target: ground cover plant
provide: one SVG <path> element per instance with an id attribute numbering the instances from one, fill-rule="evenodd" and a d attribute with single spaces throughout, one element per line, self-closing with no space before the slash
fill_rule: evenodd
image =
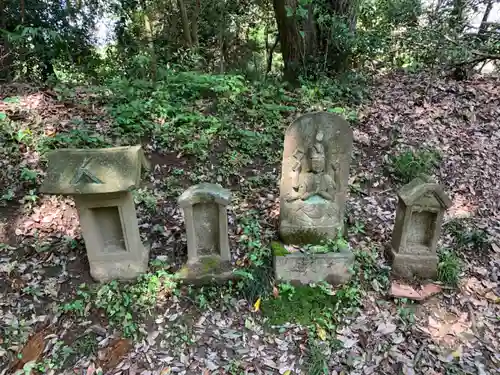
<path id="1" fill-rule="evenodd" d="M 111 7 L 96 1 L 55 3 L 2 1 L 0 47 L 0 375 L 9 374 L 342 374 L 489 374 L 499 367 L 500 242 L 498 172 L 500 82 L 494 66 L 499 61 L 498 26 L 493 18 L 498 2 L 440 2 L 429 7 L 418 1 L 362 1 L 333 6 L 323 1 L 212 1 L 141 2 L 117 1 Z M 336 252 L 348 245 L 356 255 L 350 282 L 336 288 L 324 282 L 299 286 L 274 280 L 272 257 L 289 253 L 278 240 L 279 190 L 284 132 L 293 119 L 312 110 L 336 113 L 348 120 L 355 134 L 344 232 L 334 241 L 301 249 L 307 253 Z M 134 194 L 142 239 L 151 247 L 148 272 L 132 282 L 96 283 L 91 277 L 74 201 L 66 197 L 44 195 L 38 190 L 47 170 L 47 151 L 60 148 L 98 148 L 141 143 L 151 164 Z M 440 244 L 437 280 L 394 280 L 383 250 L 390 243 L 398 188 L 423 172 L 443 184 L 454 203 L 445 216 Z M 185 229 L 177 198 L 188 187 L 199 182 L 216 182 L 231 190 L 233 196 L 229 211 L 229 235 L 235 281 L 195 287 L 175 276 L 187 259 Z M 106 26 L 110 41 L 100 37 L 95 28 L 100 18 Z M 475 30 L 468 24 L 475 9 L 481 17 Z"/>

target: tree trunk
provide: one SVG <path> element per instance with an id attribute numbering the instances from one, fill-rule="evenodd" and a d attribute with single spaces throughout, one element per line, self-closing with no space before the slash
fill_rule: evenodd
<path id="1" fill-rule="evenodd" d="M 191 24 L 191 38 L 193 46 L 197 47 L 199 43 L 198 34 L 198 26 L 200 9 L 201 7 L 200 0 L 196 0 L 195 8 L 194 9 Z"/>
<path id="2" fill-rule="evenodd" d="M 188 17 L 186 8 L 183 0 L 177 0 L 177 2 L 181 16 L 182 23 L 185 41 L 188 48 L 192 47 L 193 43 L 191 36 L 191 30 Z"/>
<path id="3" fill-rule="evenodd" d="M 300 32 L 299 26 L 296 17 L 297 0 L 273 0 L 273 4 L 276 21 L 278 28 L 280 44 L 284 62 L 284 79 L 289 82 L 293 83 L 297 81 L 303 66 L 304 54 L 304 44 Z M 289 16 L 287 14 L 287 9 L 292 10 L 293 14 Z"/>
<path id="4" fill-rule="evenodd" d="M 0 80 L 7 81 L 7 82 L 12 79 L 11 75 L 11 71 L 13 62 L 10 45 L 7 35 L 2 33 L 0 36 L 1 43 L 0 54 Z M 0 26 L 3 30 L 7 30 L 5 3 L 4 5 L 4 0 L 0 0 Z"/>
<path id="5" fill-rule="evenodd" d="M 219 33 L 219 50 L 220 58 L 219 73 L 223 75 L 225 68 L 225 45 L 224 47 L 225 41 L 224 42 L 225 36 L 225 17 L 224 10 L 223 10 L 222 10 Z M 224 5 L 223 8 L 224 9 Z"/>
<path id="6" fill-rule="evenodd" d="M 143 15 L 144 29 L 147 40 L 148 47 L 150 56 L 150 66 L 151 80 L 154 86 L 156 85 L 157 77 L 157 58 L 155 50 L 153 32 L 149 15 L 149 10 L 143 1 Z"/>
<path id="7" fill-rule="evenodd" d="M 346 68 L 350 54 L 343 46 L 335 41 L 336 36 L 331 34 L 332 24 L 319 23 L 314 14 L 326 14 L 333 17 L 332 22 L 344 22 L 349 32 L 355 32 L 356 24 L 356 2 L 352 0 L 334 0 L 319 2 L 310 2 L 306 5 L 299 5 L 299 0 L 273 0 L 276 21 L 278 26 L 280 44 L 284 62 L 284 79 L 292 83 L 297 80 L 301 73 L 316 75 L 322 71 L 342 71 Z"/>
<path id="8" fill-rule="evenodd" d="M 493 6 L 493 0 L 489 0 L 486 7 L 485 12 L 483 15 L 483 16 L 479 29 L 478 34 L 481 34 L 479 35 L 486 33 L 488 26 L 488 19 Z"/>

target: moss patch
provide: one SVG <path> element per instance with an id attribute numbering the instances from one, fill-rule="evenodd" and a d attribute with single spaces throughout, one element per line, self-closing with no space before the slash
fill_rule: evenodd
<path id="1" fill-rule="evenodd" d="M 220 264 L 221 262 L 219 257 L 215 256 L 206 256 L 199 259 L 199 263 L 201 268 L 201 272 L 205 273 L 209 273 L 220 269 Z"/>
<path id="2" fill-rule="evenodd" d="M 284 256 L 290 253 L 288 251 L 283 245 L 283 244 L 277 241 L 272 241 L 271 244 L 272 254 L 275 256 Z"/>
<path id="3" fill-rule="evenodd" d="M 261 306 L 263 314 L 269 318 L 269 322 L 274 325 L 283 324 L 287 322 L 291 322 L 306 325 L 310 325 L 328 317 L 330 312 L 335 308 L 336 301 L 334 296 L 329 295 L 319 288 L 307 286 L 296 286 L 293 290 L 282 293 L 279 298 L 264 300 Z"/>
<path id="4" fill-rule="evenodd" d="M 288 322 L 301 324 L 307 326 L 318 324 L 322 326 L 328 326 L 336 323 L 342 315 L 346 313 L 360 304 L 361 298 L 360 290 L 357 286 L 350 284 L 346 284 L 336 291 L 335 295 L 328 294 L 326 290 L 320 286 L 298 286 L 281 291 L 279 298 L 266 299 L 262 301 L 261 309 L 264 315 L 269 318 L 269 323 L 273 325 L 280 325 Z"/>

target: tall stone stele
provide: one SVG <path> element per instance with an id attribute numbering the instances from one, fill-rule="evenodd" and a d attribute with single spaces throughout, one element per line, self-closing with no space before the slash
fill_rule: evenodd
<path id="1" fill-rule="evenodd" d="M 231 199 L 231 192 L 217 184 L 203 183 L 188 188 L 179 198 L 178 202 L 183 211 L 184 218 L 187 235 L 188 263 L 179 273 L 180 277 L 193 282 L 202 283 L 214 280 L 221 281 L 232 277 L 231 258 L 229 244 L 227 207 Z"/>
<path id="2" fill-rule="evenodd" d="M 438 260 L 436 249 L 440 233 L 444 213 L 451 205 L 451 201 L 444 191 L 443 187 L 425 175 L 421 175 L 402 187 L 398 194 L 399 199 L 396 214 L 391 245 L 387 247 L 387 254 L 392 263 L 393 270 L 397 275 L 407 278 L 416 277 L 426 279 L 436 277 Z"/>
<path id="3" fill-rule="evenodd" d="M 280 224 L 279 228 L 281 239 L 287 244 L 315 244 L 328 239 L 334 239 L 343 229 L 343 224 L 353 139 L 353 134 L 347 121 L 337 115 L 325 112 L 317 112 L 303 115 L 292 123 L 287 130 L 285 136 L 281 179 L 280 186 Z"/>
<path id="4" fill-rule="evenodd" d="M 133 197 L 130 191 L 140 184 L 141 166 L 148 166 L 140 145 L 100 149 L 60 149 L 48 153 L 48 167 L 47 174 L 41 189 L 42 193 L 73 196 L 79 216 L 90 267 L 91 276 L 98 281 L 103 282 L 115 279 L 127 280 L 134 278 L 147 271 L 149 251 L 141 242 Z"/>

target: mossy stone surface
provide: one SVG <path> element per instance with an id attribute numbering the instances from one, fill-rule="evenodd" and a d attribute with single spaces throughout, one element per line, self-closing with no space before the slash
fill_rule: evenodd
<path id="1" fill-rule="evenodd" d="M 277 241 L 272 241 L 271 244 L 272 254 L 275 256 L 284 256 L 290 253 L 288 251 L 283 244 Z"/>

